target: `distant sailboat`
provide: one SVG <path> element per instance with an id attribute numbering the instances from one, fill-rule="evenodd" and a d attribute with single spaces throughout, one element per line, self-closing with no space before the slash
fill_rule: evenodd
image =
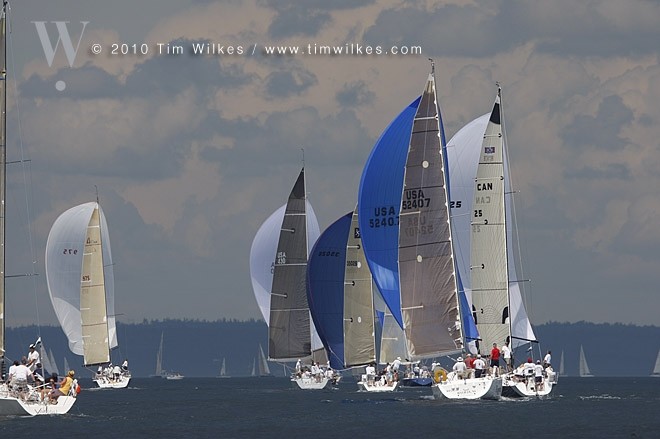
<path id="1" fill-rule="evenodd" d="M 223 358 L 221 367 L 220 369 L 219 378 L 230 378 L 230 377 L 226 372 L 226 365 L 225 358 Z"/>
<path id="2" fill-rule="evenodd" d="M 258 368 L 259 376 L 261 377 L 272 376 L 270 370 L 267 360 L 262 347 L 260 343 L 259 345 L 258 356 L 259 361 L 258 362 Z"/>
<path id="3" fill-rule="evenodd" d="M 165 372 L 162 367 L 163 345 L 164 332 L 161 332 L 161 337 L 159 347 L 157 351 L 155 371 L 154 375 L 149 376 L 155 378 L 161 378 L 165 376 Z"/>
<path id="4" fill-rule="evenodd" d="M 660 351 L 659 349 L 658 353 L 653 371 L 651 375 L 653 377 L 660 377 Z"/>
<path id="5" fill-rule="evenodd" d="M 55 360 L 53 353 L 51 349 L 49 349 L 48 354 L 48 356 L 49 362 L 52 368 L 52 372 L 53 372 L 59 375 L 60 373 L 59 369 Z M 65 373 L 69 371 L 68 365 L 65 364 L 64 369 Z"/>
<path id="6" fill-rule="evenodd" d="M 256 358 L 254 358 L 252 364 L 251 376 L 254 377 L 256 376 Z"/>
<path id="7" fill-rule="evenodd" d="M 565 372 L 564 359 L 564 351 L 562 350 L 560 358 L 559 373 L 560 376 L 566 376 Z"/>
<path id="8" fill-rule="evenodd" d="M 47 240 L 45 264 L 48 288 L 54 310 L 69 341 L 69 347 L 74 354 L 82 355 L 85 367 L 108 365 L 111 361 L 111 349 L 118 347 L 114 309 L 114 282 L 112 257 L 107 223 L 102 209 L 97 200 L 79 205 L 67 210 L 58 217 L 52 227 Z M 122 371 L 118 376 L 112 373 L 95 375 L 92 380 L 101 388 L 123 388 L 128 386 L 131 376 L 129 371 Z"/>
<path id="9" fill-rule="evenodd" d="M 584 353 L 583 347 L 581 344 L 580 348 L 579 365 L 579 376 L 582 377 L 593 377 L 592 373 L 590 371 L 589 367 L 587 363 L 586 357 Z"/>

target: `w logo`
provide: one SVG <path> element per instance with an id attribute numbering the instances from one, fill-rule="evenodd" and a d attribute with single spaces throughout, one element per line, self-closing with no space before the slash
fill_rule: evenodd
<path id="1" fill-rule="evenodd" d="M 46 28 L 46 21 L 33 21 L 36 27 L 49 67 L 52 65 L 56 51 L 61 43 L 63 47 L 70 67 L 73 67 L 77 53 L 85 29 L 89 21 L 81 21 L 82 28 L 75 50 L 68 30 L 66 21 L 54 21 L 50 23 L 55 23 L 58 32 L 57 39 L 53 46 L 51 39 Z"/>

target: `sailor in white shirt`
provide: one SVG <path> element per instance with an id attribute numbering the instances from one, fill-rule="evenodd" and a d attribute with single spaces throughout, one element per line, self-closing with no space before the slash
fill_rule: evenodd
<path id="1" fill-rule="evenodd" d="M 31 372 L 34 372 L 37 363 L 40 363 L 40 355 L 36 348 L 34 344 L 29 345 L 29 352 L 27 358 L 27 365 Z"/>
<path id="2" fill-rule="evenodd" d="M 457 377 L 460 379 L 465 379 L 467 374 L 466 373 L 467 368 L 462 358 L 463 357 L 459 357 L 453 367 L 453 371 L 455 372 Z"/>

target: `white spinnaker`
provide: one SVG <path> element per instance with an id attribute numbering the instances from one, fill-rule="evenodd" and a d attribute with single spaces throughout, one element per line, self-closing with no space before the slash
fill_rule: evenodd
<path id="1" fill-rule="evenodd" d="M 473 211 L 474 186 L 483 138 L 490 114 L 489 112 L 470 122 L 457 132 L 448 143 L 447 152 L 449 163 L 450 185 L 452 207 L 451 211 L 453 228 L 452 235 L 457 264 L 464 289 L 469 303 L 472 303 L 471 293 L 472 289 L 470 271 L 470 224 Z M 524 344 L 524 340 L 536 340 L 535 336 L 524 306 L 517 272 L 515 264 L 509 263 L 509 277 L 511 281 L 509 288 L 511 327 L 514 347 Z M 506 196 L 506 214 L 508 218 L 513 218 L 513 210 L 511 206 L 511 196 Z M 514 245 L 507 245 L 509 261 L 514 261 Z M 508 221 L 507 226 L 507 237 L 513 238 L 512 221 Z M 511 193 L 510 180 L 505 178 L 505 191 Z M 508 175 L 508 160 L 504 159 L 505 175 Z M 506 147 L 504 151 L 506 157 L 507 152 Z"/>
<path id="2" fill-rule="evenodd" d="M 61 214 L 54 223 L 48 237 L 45 261 L 47 282 L 52 304 L 61 326 L 68 339 L 70 350 L 75 354 L 84 355 L 80 312 L 81 280 L 84 247 L 88 224 L 97 202 L 89 202 L 74 207 Z M 117 347 L 116 327 L 114 313 L 114 281 L 111 250 L 107 223 L 102 210 L 99 206 L 103 247 L 104 272 L 110 348 Z"/>

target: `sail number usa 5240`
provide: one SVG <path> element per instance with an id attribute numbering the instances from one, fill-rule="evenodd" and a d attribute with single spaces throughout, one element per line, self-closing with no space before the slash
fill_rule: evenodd
<path id="1" fill-rule="evenodd" d="M 399 225 L 399 218 L 397 209 L 393 206 L 385 206 L 381 207 L 374 207 L 374 216 L 369 219 L 369 228 L 375 228 L 397 226 Z"/>

